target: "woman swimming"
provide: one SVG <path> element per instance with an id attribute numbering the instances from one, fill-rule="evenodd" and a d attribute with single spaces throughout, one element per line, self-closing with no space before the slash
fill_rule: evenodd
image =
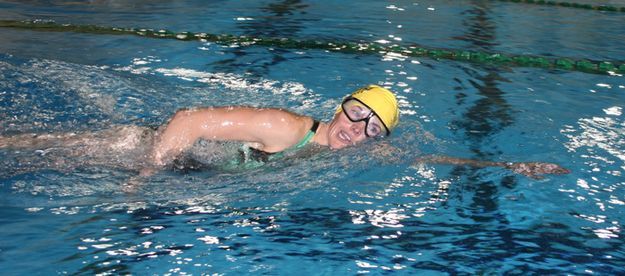
<path id="1" fill-rule="evenodd" d="M 328 123 L 315 121 L 311 118 L 280 109 L 262 109 L 239 107 L 190 109 L 178 111 L 159 135 L 155 144 L 153 157 L 154 164 L 162 166 L 190 147 L 199 139 L 223 141 L 240 141 L 246 143 L 254 152 L 271 155 L 300 148 L 308 143 L 312 143 L 337 149 L 357 144 L 367 138 L 388 136 L 391 129 L 397 125 L 399 113 L 396 99 L 391 92 L 378 86 L 371 85 L 355 92 L 343 101 L 332 121 Z"/>
<path id="2" fill-rule="evenodd" d="M 193 146 L 198 140 L 219 141 L 241 141 L 244 145 L 239 151 L 242 162 L 265 162 L 284 153 L 298 150 L 308 144 L 315 144 L 335 150 L 355 145 L 367 139 L 388 136 L 399 121 L 399 112 L 398 103 L 393 93 L 386 89 L 376 85 L 370 85 L 356 91 L 344 99 L 330 122 L 319 122 L 310 117 L 296 114 L 282 109 L 238 107 L 210 107 L 179 110 L 166 125 L 155 131 L 146 128 L 134 126 L 86 134 L 36 135 L 31 134 L 8 137 L 0 137 L 0 148 L 32 148 L 75 147 L 66 154 L 93 156 L 88 159 L 108 153 L 112 156 L 125 155 L 119 160 L 133 160 L 134 166 L 146 174 L 170 165 Z M 531 177 L 537 177 L 541 174 L 560 174 L 570 172 L 556 164 L 531 162 L 523 163 L 512 163 L 481 161 L 447 157 L 428 156 L 417 158 L 416 162 L 446 163 L 456 165 L 465 165 L 477 167 L 500 166 Z M 115 134 L 115 139 L 108 138 L 111 134 Z"/>

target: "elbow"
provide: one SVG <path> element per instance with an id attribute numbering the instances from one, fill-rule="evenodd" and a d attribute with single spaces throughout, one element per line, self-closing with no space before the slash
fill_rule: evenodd
<path id="1" fill-rule="evenodd" d="M 169 124 L 171 124 L 174 122 L 178 121 L 182 121 L 190 115 L 192 110 L 188 108 L 183 108 L 179 109 L 171 116 L 169 120 Z"/>
<path id="2" fill-rule="evenodd" d="M 181 108 L 176 111 L 172 117 L 173 118 L 177 118 L 187 116 L 191 113 L 191 109 L 187 108 Z"/>

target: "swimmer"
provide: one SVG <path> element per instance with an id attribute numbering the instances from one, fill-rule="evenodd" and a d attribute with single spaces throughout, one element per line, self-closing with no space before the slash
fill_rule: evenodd
<path id="1" fill-rule="evenodd" d="M 133 156 L 138 156 L 148 164 L 141 169 L 143 175 L 148 175 L 171 164 L 199 140 L 220 141 L 241 141 L 244 145 L 240 152 L 243 162 L 264 162 L 288 152 L 295 151 L 309 144 L 314 144 L 336 150 L 356 145 L 367 139 L 376 139 L 389 136 L 399 121 L 399 112 L 398 103 L 393 93 L 375 84 L 360 89 L 343 99 L 331 121 L 322 123 L 310 117 L 297 114 L 282 109 L 239 107 L 213 107 L 178 110 L 168 123 L 151 135 L 147 134 L 148 128 L 132 127 L 136 130 L 132 139 L 118 138 L 110 146 L 112 152 L 132 152 Z M 522 163 L 512 163 L 481 161 L 447 157 L 426 156 L 417 158 L 415 162 L 440 163 L 478 167 L 499 166 L 530 177 L 538 178 L 543 174 L 562 174 L 570 172 L 555 164 L 534 162 Z M 51 145 L 52 141 L 67 143 L 89 144 L 96 140 L 99 151 L 106 151 L 105 142 L 89 137 L 85 139 L 82 135 L 59 135 L 27 136 L 19 137 L 0 137 L 0 148 L 14 148 Z M 141 154 L 131 150 L 138 145 L 140 137 L 149 137 L 148 146 Z M 114 131 L 121 134 L 125 131 Z"/>

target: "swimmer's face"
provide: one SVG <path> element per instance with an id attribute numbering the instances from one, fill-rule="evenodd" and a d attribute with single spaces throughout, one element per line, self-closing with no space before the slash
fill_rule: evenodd
<path id="1" fill-rule="evenodd" d="M 330 123 L 328 131 L 328 144 L 331 149 L 340 149 L 349 146 L 355 145 L 361 142 L 367 138 L 365 132 L 365 128 L 366 124 L 364 121 L 354 122 L 348 119 L 344 112 L 340 112 L 335 115 L 333 119 Z"/>

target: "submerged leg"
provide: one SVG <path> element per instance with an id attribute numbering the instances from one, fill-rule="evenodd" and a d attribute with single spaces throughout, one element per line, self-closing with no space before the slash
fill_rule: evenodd
<path id="1" fill-rule="evenodd" d="M 29 149 L 46 148 L 58 146 L 71 146 L 79 143 L 85 140 L 85 136 L 89 136 L 89 133 L 79 135 L 78 133 L 70 132 L 71 133 L 49 134 L 45 134 L 31 133 L 8 136 L 0 136 L 0 148 L 23 149 Z"/>
<path id="2" fill-rule="evenodd" d="M 25 149 L 33 149 L 51 147 L 64 147 L 85 146 L 100 144 L 108 144 L 114 149 L 125 149 L 134 148 L 140 142 L 139 139 L 153 131 L 149 128 L 136 126 L 116 126 L 109 129 L 94 131 L 78 132 L 56 133 L 30 133 L 7 136 L 0 136 L 0 148 Z"/>
<path id="3" fill-rule="evenodd" d="M 98 131 L 39 134 L 32 133 L 9 136 L 0 136 L 0 148 L 4 148 L 36 153 L 37 156 L 46 156 L 46 158 L 84 165 L 100 165 L 135 169 L 145 165 L 152 145 L 154 131 L 148 127 L 130 126 L 116 126 L 112 128 Z"/>

